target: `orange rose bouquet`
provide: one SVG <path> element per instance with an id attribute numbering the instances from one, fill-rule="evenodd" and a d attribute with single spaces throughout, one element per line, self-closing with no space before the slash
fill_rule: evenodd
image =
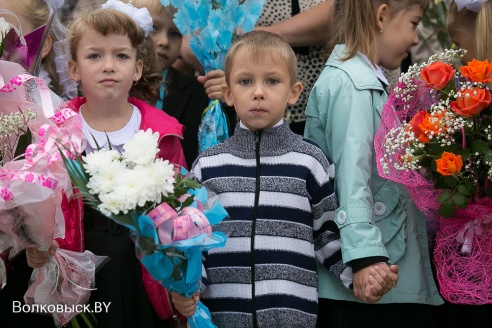
<path id="1" fill-rule="evenodd" d="M 417 198 L 417 205 L 425 211 L 434 209 L 437 205 L 440 216 L 451 218 L 455 215 L 458 207 L 464 209 L 478 198 L 492 197 L 492 183 L 488 183 L 492 176 L 492 120 L 489 108 L 492 99 L 490 91 L 486 83 L 492 82 L 492 62 L 474 60 L 467 65 L 456 68 L 454 62 L 464 54 L 464 50 L 455 51 L 449 50 L 441 54 L 431 57 L 428 63 L 411 67 L 408 73 L 402 75 L 399 83 L 391 95 L 383 114 L 383 123 L 376 138 L 380 169 L 380 174 L 391 179 L 405 184 L 405 172 L 414 171 L 409 179 L 414 179 L 416 173 L 422 177 L 421 186 L 431 184 L 432 188 L 423 200 Z M 397 119 L 385 124 L 388 115 Z M 430 203 L 437 200 L 437 204 Z"/>
<path id="2" fill-rule="evenodd" d="M 466 50 L 447 50 L 443 53 L 432 56 L 426 64 L 411 66 L 407 73 L 403 74 L 384 107 L 379 128 L 375 137 L 375 148 L 380 176 L 405 185 L 415 203 L 431 222 L 437 223 L 434 257 L 441 294 L 452 303 L 473 304 L 492 303 L 492 131 L 491 92 L 488 85 L 492 80 L 492 62 L 474 60 L 461 68 L 456 65 Z"/>

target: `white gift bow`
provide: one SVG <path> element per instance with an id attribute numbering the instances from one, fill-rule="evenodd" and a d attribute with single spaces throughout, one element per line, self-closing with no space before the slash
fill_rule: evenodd
<path id="1" fill-rule="evenodd" d="M 465 7 L 469 10 L 478 13 L 486 2 L 488 1 L 486 0 L 455 0 L 457 7 L 458 11 L 460 11 Z"/>
<path id="2" fill-rule="evenodd" d="M 458 242 L 463 243 L 463 245 L 460 252 L 469 254 L 471 253 L 474 235 L 475 233 L 478 235 L 482 235 L 483 231 L 482 224 L 487 224 L 492 222 L 491 219 L 482 220 L 476 219 L 472 219 L 474 220 L 468 222 L 458 233 L 456 239 Z"/>

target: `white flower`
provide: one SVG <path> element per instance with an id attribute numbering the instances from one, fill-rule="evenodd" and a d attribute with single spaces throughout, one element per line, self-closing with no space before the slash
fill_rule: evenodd
<path id="1" fill-rule="evenodd" d="M 0 17 L 0 33 L 3 39 L 5 36 L 9 30 L 10 30 L 11 26 L 8 22 L 6 22 L 4 17 Z"/>
<path id="2" fill-rule="evenodd" d="M 139 131 L 123 146 L 124 152 L 122 156 L 124 160 L 128 162 L 130 167 L 134 165 L 146 165 L 154 161 L 156 155 L 159 151 L 158 144 L 159 135 L 157 132 L 153 134 L 151 129 L 147 129 L 146 131 Z"/>
<path id="3" fill-rule="evenodd" d="M 89 180 L 87 186 L 92 194 L 96 194 L 107 193 L 111 192 L 115 189 L 115 185 L 120 179 L 125 179 L 127 170 L 122 162 L 116 161 L 112 161 L 107 163 L 98 170 L 97 173 L 92 175 Z"/>
<path id="4" fill-rule="evenodd" d="M 99 172 L 104 171 L 106 166 L 110 163 L 114 161 L 119 162 L 120 158 L 120 154 L 115 150 L 100 149 L 102 150 L 94 151 L 83 157 L 82 158 L 85 164 L 83 165 L 87 173 L 92 176 Z"/>

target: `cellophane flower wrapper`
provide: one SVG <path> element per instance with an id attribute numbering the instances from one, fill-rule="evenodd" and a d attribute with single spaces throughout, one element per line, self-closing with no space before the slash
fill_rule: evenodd
<path id="1" fill-rule="evenodd" d="M 33 246 L 42 251 L 47 251 L 55 238 L 64 238 L 65 230 L 65 223 L 61 206 L 63 192 L 70 198 L 72 187 L 71 182 L 62 160 L 60 149 L 68 155 L 83 152 L 86 141 L 83 136 L 81 118 L 71 109 L 63 107 L 63 100 L 49 90 L 41 79 L 27 74 L 19 64 L 0 60 L 0 113 L 8 114 L 23 110 L 30 110 L 37 113 L 37 119 L 27 124 L 32 134 L 32 143 L 28 145 L 23 155 L 16 158 L 10 158 L 0 169 L 0 252 L 10 249 L 10 258 L 19 251 Z M 89 286 L 93 285 L 94 273 L 85 269 L 89 265 L 101 262 L 101 258 L 89 252 L 75 255 L 66 250 L 58 249 L 55 254 L 45 266 L 34 269 L 28 291 L 25 297 L 26 304 L 52 304 L 57 305 L 84 304 L 91 291 Z M 53 316 L 56 326 L 64 326 L 76 313 L 57 313 Z M 57 297 L 47 290 L 59 292 Z M 52 280 L 55 271 L 58 280 Z"/>
<path id="2" fill-rule="evenodd" d="M 218 196 L 210 193 L 203 187 L 188 191 L 195 198 L 192 204 L 183 208 L 178 212 L 167 204 L 163 203 L 147 214 L 138 218 L 139 229 L 135 231 L 135 239 L 137 243 L 137 256 L 150 274 L 166 288 L 190 297 L 199 289 L 202 273 L 202 253 L 212 248 L 225 246 L 227 238 L 222 232 L 212 232 L 212 226 L 223 220 L 228 214 L 218 201 Z M 199 301 L 194 315 L 188 318 L 189 327 L 215 327 L 211 320 L 209 310 Z M 153 240 L 155 249 L 151 254 L 145 251 L 138 242 L 138 238 L 136 235 L 144 236 Z"/>
<path id="3" fill-rule="evenodd" d="M 254 27 L 261 13 L 265 0 L 213 0 L 193 1 L 171 0 L 160 0 L 165 7 L 171 5 L 176 8 L 177 12 L 174 16 L 174 23 L 183 35 L 190 35 L 190 47 L 202 65 L 206 73 L 216 69 L 223 70 L 226 54 L 233 41 L 241 34 L 251 31 Z M 209 105 L 202 114 L 202 120 L 199 130 L 199 152 L 202 152 L 208 148 L 225 140 L 229 137 L 228 120 L 218 100 L 211 100 Z"/>
<path id="4" fill-rule="evenodd" d="M 122 154 L 112 149 L 100 149 L 72 160 L 65 157 L 64 161 L 73 183 L 80 190 L 88 204 L 117 223 L 128 228 L 136 246 L 136 255 L 150 274 L 166 288 L 190 296 L 199 289 L 202 270 L 202 252 L 214 247 L 221 247 L 225 245 L 226 237 L 222 232 L 212 232 L 211 225 L 218 223 L 228 215 L 218 200 L 217 195 L 208 194 L 205 188 L 191 178 L 184 169 L 157 157 L 159 133 L 149 130 L 139 131 L 124 145 Z M 200 302 L 196 314 L 188 321 L 192 327 L 214 327 L 207 309 Z M 118 179 L 123 175 L 127 179 Z"/>
<path id="5" fill-rule="evenodd" d="M 392 91 L 382 111 L 381 122 L 376 133 L 374 143 L 379 174 L 383 177 L 404 185 L 419 209 L 426 215 L 427 225 L 433 250 L 437 278 L 442 296 L 451 303 L 464 304 L 492 304 L 492 215 L 492 199 L 487 191 L 489 178 L 469 179 L 488 163 L 487 153 L 492 145 L 490 141 L 474 141 L 467 129 L 484 125 L 479 134 L 488 135 L 486 122 L 490 119 L 486 109 L 473 117 L 463 117 L 452 102 L 468 89 L 477 87 L 460 73 L 457 63 L 463 54 L 461 50 L 448 50 L 444 53 L 431 56 L 430 60 L 420 66 L 414 65 L 407 74 L 402 74 L 399 82 Z M 413 152 L 408 152 L 417 142 L 422 142 L 424 151 L 436 160 L 445 152 L 460 154 L 464 164 L 455 174 L 443 177 L 437 169 L 437 164 L 415 161 L 418 165 L 410 166 L 421 154 L 418 149 Z M 442 66 L 450 65 L 449 81 L 438 88 L 428 85 L 417 73 L 434 63 L 442 63 Z M 441 130 L 428 140 L 421 135 L 402 144 L 400 136 L 410 136 L 409 131 L 414 132 L 414 125 L 424 132 L 425 122 L 416 124 L 419 115 L 426 115 L 440 109 L 436 116 L 432 116 L 430 123 L 441 124 Z M 455 213 L 445 218 L 441 212 L 444 202 L 452 202 Z M 491 92 L 483 83 L 481 88 Z M 436 140 L 444 140 L 441 145 Z M 451 122 L 457 122 L 453 128 Z"/>

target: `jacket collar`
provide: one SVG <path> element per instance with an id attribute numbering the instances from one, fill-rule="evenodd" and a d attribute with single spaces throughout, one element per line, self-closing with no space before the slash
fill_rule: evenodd
<path id="1" fill-rule="evenodd" d="M 345 61 L 340 60 L 346 52 L 346 45 L 336 45 L 331 54 L 325 66 L 330 66 L 338 68 L 346 72 L 357 89 L 361 90 L 366 89 L 374 89 L 386 92 L 382 84 L 378 79 L 374 71 L 368 63 L 358 54 L 349 60 Z"/>
<path id="2" fill-rule="evenodd" d="M 302 137 L 291 131 L 289 125 L 284 123 L 261 131 L 252 131 L 248 129 L 240 127 L 238 122 L 233 136 L 224 142 L 224 144 L 229 144 L 235 154 L 240 154 L 240 157 L 247 158 L 255 158 L 256 144 L 258 140 L 259 143 L 261 156 L 279 156 L 289 152 L 293 149 L 296 149 L 298 143 L 302 141 Z"/>
<path id="3" fill-rule="evenodd" d="M 129 103 L 133 104 L 140 110 L 142 118 L 140 126 L 141 131 L 149 128 L 155 132 L 159 132 L 160 136 L 173 135 L 183 138 L 183 131 L 184 127 L 174 118 L 141 100 L 131 97 L 128 99 Z M 72 109 L 78 113 L 80 108 L 86 101 L 86 97 L 76 97 L 67 102 L 72 106 Z"/>

